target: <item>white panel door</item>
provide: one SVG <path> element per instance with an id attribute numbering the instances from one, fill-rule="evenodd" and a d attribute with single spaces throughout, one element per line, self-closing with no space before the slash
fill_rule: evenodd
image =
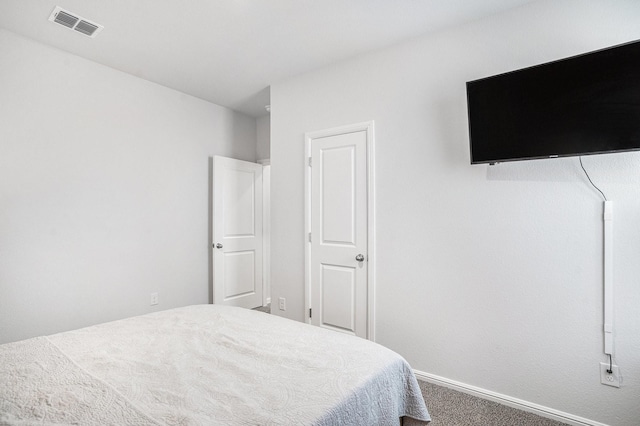
<path id="1" fill-rule="evenodd" d="M 250 308 L 262 305 L 263 284 L 262 279 L 262 252 L 263 248 L 262 233 L 262 166 L 254 163 L 217 156 L 214 157 L 213 208 L 213 258 L 214 278 L 213 303 Z"/>
<path id="2" fill-rule="evenodd" d="M 368 277 L 367 258 L 368 239 L 367 230 L 367 131 L 356 131 L 310 139 L 311 160 L 310 241 L 310 293 L 311 323 L 318 326 L 367 338 Z"/>

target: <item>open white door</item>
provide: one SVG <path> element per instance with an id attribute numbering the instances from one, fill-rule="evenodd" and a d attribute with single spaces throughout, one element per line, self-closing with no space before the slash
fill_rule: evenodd
<path id="1" fill-rule="evenodd" d="M 213 189 L 213 277 L 213 303 L 250 308 L 262 306 L 263 279 L 262 206 L 262 166 L 258 164 L 224 157 L 214 156 Z"/>
<path id="2" fill-rule="evenodd" d="M 309 157 L 307 208 L 308 227 L 307 268 L 307 295 L 309 322 L 318 326 L 366 338 L 373 339 L 372 327 L 373 291 L 371 287 L 372 247 L 370 235 L 371 208 L 369 202 L 371 198 L 369 192 L 370 153 L 372 137 L 372 122 L 307 134 L 307 148 Z"/>

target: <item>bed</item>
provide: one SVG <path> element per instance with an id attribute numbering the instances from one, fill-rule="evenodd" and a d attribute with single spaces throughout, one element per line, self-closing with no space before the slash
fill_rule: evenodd
<path id="1" fill-rule="evenodd" d="M 394 352 L 370 341 L 251 310 L 215 305 L 194 305 L 130 318 L 63 333 L 0 345 L 0 424 L 17 425 L 37 424 L 122 425 L 398 425 L 404 416 L 425 422 L 430 419 L 414 374 L 405 360 Z"/>

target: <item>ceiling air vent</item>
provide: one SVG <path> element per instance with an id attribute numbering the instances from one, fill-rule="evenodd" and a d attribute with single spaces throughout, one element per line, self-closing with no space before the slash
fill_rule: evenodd
<path id="1" fill-rule="evenodd" d="M 79 19 L 76 17 L 63 11 L 57 11 L 59 12 L 55 15 L 54 22 L 58 23 L 65 26 L 69 28 L 73 28 L 78 22 Z"/>
<path id="2" fill-rule="evenodd" d="M 49 17 L 49 21 L 54 22 L 93 38 L 103 29 L 103 26 L 87 20 L 75 14 L 63 9 L 57 5 Z"/>
<path id="3" fill-rule="evenodd" d="M 86 35 L 91 36 L 97 31 L 99 27 L 98 26 L 83 20 L 80 20 L 74 29 Z"/>

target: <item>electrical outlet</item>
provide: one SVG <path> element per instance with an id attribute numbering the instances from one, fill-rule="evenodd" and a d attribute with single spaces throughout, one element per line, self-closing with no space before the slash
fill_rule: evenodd
<path id="1" fill-rule="evenodd" d="M 277 300 L 279 300 L 279 309 L 283 311 L 287 310 L 286 309 L 286 299 L 282 297 L 281 297 Z"/>
<path id="2" fill-rule="evenodd" d="M 158 305 L 159 301 L 158 294 L 157 292 L 153 292 L 155 293 L 151 293 L 150 300 L 150 305 Z"/>
<path id="3" fill-rule="evenodd" d="M 619 369 L 617 365 L 611 365 L 611 373 L 608 372 L 610 365 L 609 363 L 600 363 L 601 383 L 605 385 L 616 387 L 620 388 L 620 382 Z"/>

